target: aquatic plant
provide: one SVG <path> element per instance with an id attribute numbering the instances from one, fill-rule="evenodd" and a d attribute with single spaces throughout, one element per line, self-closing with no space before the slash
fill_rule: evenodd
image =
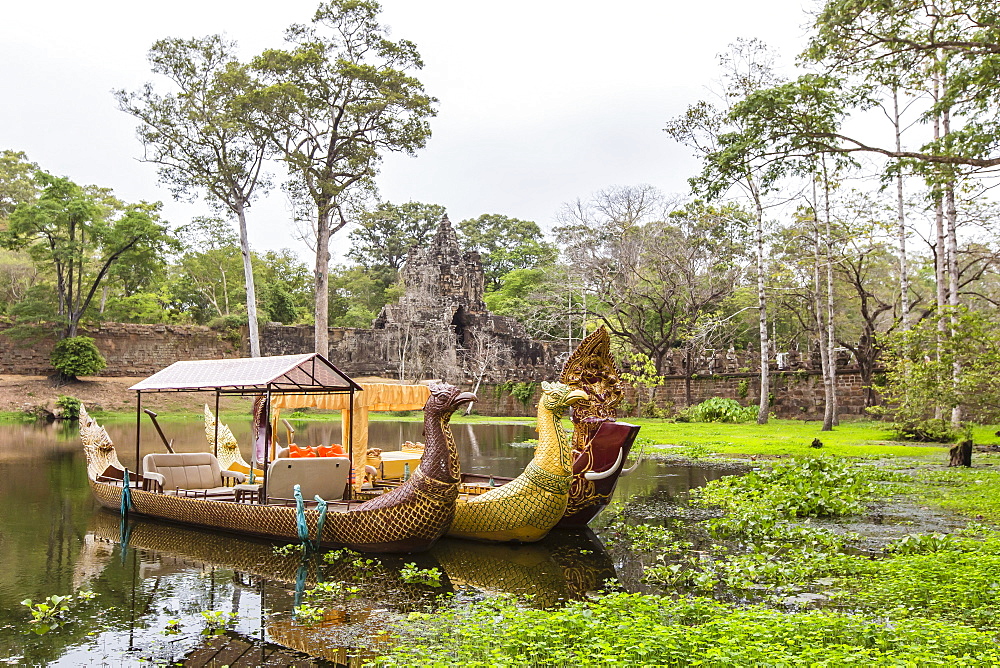
<path id="1" fill-rule="evenodd" d="M 293 614 L 296 621 L 307 625 L 316 624 L 324 621 L 326 613 L 325 608 L 321 606 L 315 606 L 304 603 L 294 607 Z"/>
<path id="2" fill-rule="evenodd" d="M 405 564 L 400 571 L 401 578 L 405 583 L 412 584 L 422 584 L 435 587 L 440 587 L 442 573 L 438 568 L 434 567 L 423 569 L 417 568 L 415 563 L 411 562 Z"/>
<path id="3" fill-rule="evenodd" d="M 60 626 L 67 623 L 66 615 L 74 605 L 81 601 L 90 601 L 97 595 L 90 590 L 82 590 L 73 595 L 50 595 L 43 602 L 35 603 L 30 599 L 23 600 L 20 604 L 28 608 L 32 618 L 30 623 L 35 625 L 32 630 L 38 634 L 43 634 Z"/>
<path id="4" fill-rule="evenodd" d="M 219 635 L 225 632 L 227 625 L 232 622 L 238 617 L 238 613 L 218 610 L 205 610 L 200 613 L 205 621 L 205 627 L 202 631 L 202 635 Z"/>
<path id="5" fill-rule="evenodd" d="M 601 666 L 612 665 L 711 665 L 715 666 L 762 665 L 922 665 L 975 666 L 997 665 L 1000 653 L 991 635 L 968 627 L 913 617 L 902 623 L 828 611 L 784 612 L 758 606 L 738 607 L 696 597 L 674 598 L 613 592 L 595 601 L 571 602 L 561 608 L 550 610 L 527 609 L 511 598 L 492 599 L 432 615 L 410 616 L 400 629 L 401 639 L 390 654 L 376 661 L 376 665 L 495 666 L 547 665 Z"/>

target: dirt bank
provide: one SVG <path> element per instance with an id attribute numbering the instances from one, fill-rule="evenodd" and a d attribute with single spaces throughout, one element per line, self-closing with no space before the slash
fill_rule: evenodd
<path id="1" fill-rule="evenodd" d="M 127 412 L 135 410 L 136 393 L 128 389 L 142 378 L 116 377 L 102 377 L 84 378 L 74 382 L 60 384 L 44 376 L 28 376 L 4 374 L 0 376 L 0 411 L 28 411 L 39 406 L 51 409 L 58 397 L 64 395 L 80 399 L 89 409 Z M 169 393 L 147 394 L 143 395 L 143 406 L 158 411 L 162 410 L 176 412 L 200 412 L 203 403 L 214 403 L 214 393 Z M 221 407 L 226 410 L 242 409 L 249 406 L 249 399 L 234 397 L 223 399 Z"/>

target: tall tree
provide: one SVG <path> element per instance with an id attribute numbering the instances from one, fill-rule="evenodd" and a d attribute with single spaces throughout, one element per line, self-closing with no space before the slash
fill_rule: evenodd
<path id="1" fill-rule="evenodd" d="M 262 171 L 267 145 L 265 135 L 259 128 L 245 122 L 244 112 L 239 103 L 249 83 L 248 71 L 235 58 L 235 45 L 216 34 L 198 39 L 164 39 L 155 43 L 148 54 L 153 72 L 166 76 L 176 89 L 176 93 L 158 94 L 149 83 L 139 92 L 116 91 L 120 108 L 143 121 L 137 132 L 146 150 L 144 160 L 159 165 L 160 180 L 169 185 L 175 197 L 191 197 L 193 192 L 204 191 L 213 205 L 234 215 L 238 221 L 244 276 L 251 357 L 260 356 L 254 277 L 247 231 L 246 211 L 257 194 L 268 185 Z"/>
<path id="2" fill-rule="evenodd" d="M 571 206 L 572 218 L 564 217 L 556 232 L 572 271 L 587 295 L 586 312 L 590 318 L 598 319 L 635 351 L 651 359 L 658 373 L 665 373 L 669 352 L 678 347 L 685 351 L 684 369 L 694 369 L 698 345 L 706 345 L 706 337 L 724 330 L 716 325 L 727 316 L 726 304 L 745 272 L 743 249 L 748 236 L 749 215 L 732 203 L 718 208 L 697 200 L 670 213 L 656 189 L 639 187 L 626 196 L 620 189 L 597 195 L 595 204 Z M 616 202 L 628 206 L 607 206 Z"/>
<path id="3" fill-rule="evenodd" d="M 343 207 L 349 190 L 373 178 L 383 152 L 403 151 L 412 154 L 424 145 L 430 134 L 428 118 L 434 115 L 434 99 L 425 93 L 421 82 L 407 73 L 423 66 L 415 45 L 407 40 L 391 41 L 378 21 L 380 6 L 372 0 L 334 0 L 320 5 L 310 25 L 295 24 L 286 31 L 287 50 L 266 50 L 251 63 L 261 81 L 248 99 L 255 111 L 254 118 L 291 174 L 290 190 L 314 209 L 311 233 L 315 241 L 315 350 L 325 355 L 328 350 L 330 237 L 348 223 Z"/>
<path id="4" fill-rule="evenodd" d="M 18 205 L 32 202 L 37 199 L 40 189 L 36 179 L 39 169 L 37 164 L 29 162 L 25 153 L 6 149 L 0 152 L 0 224 L 4 223 Z"/>
<path id="5" fill-rule="evenodd" d="M 751 205 L 755 220 L 756 282 L 760 365 L 759 374 L 760 397 L 757 422 L 762 425 L 768 422 L 770 386 L 769 360 L 770 350 L 768 331 L 764 214 L 767 196 L 788 169 L 788 164 L 763 157 L 767 147 L 760 136 L 732 112 L 735 105 L 754 92 L 774 85 L 779 81 L 774 71 L 774 53 L 760 40 L 739 40 L 719 57 L 724 83 L 718 94 L 721 107 L 704 100 L 689 107 L 685 114 L 668 122 L 665 130 L 672 138 L 692 148 L 703 161 L 703 173 L 690 181 L 694 190 L 714 198 L 722 196 L 735 187 L 741 190 Z"/>
<path id="6" fill-rule="evenodd" d="M 479 252 L 483 263 L 486 292 L 493 292 L 500 288 L 504 276 L 515 269 L 532 269 L 552 263 L 558 255 L 556 245 L 545 241 L 541 230 L 536 223 L 497 214 L 484 214 L 476 218 L 462 221 L 458 224 L 460 241 L 465 249 Z"/>
<path id="7" fill-rule="evenodd" d="M 360 214 L 356 227 L 349 235 L 352 245 L 346 256 L 379 275 L 386 287 L 395 280 L 408 252 L 415 247 L 422 247 L 433 235 L 446 211 L 444 206 L 410 201 L 403 204 L 393 204 L 389 202 L 381 202 Z"/>
<path id="8" fill-rule="evenodd" d="M 89 192 L 67 179 L 39 173 L 36 178 L 45 188 L 35 203 L 19 205 L 10 216 L 7 228 L 0 239 L 6 248 L 25 249 L 36 263 L 52 270 L 56 280 L 57 316 L 65 325 L 64 337 L 76 337 L 79 322 L 90 306 L 101 284 L 114 266 L 130 254 L 137 255 L 149 249 L 162 254 L 167 238 L 166 225 L 160 222 L 158 212 L 160 204 L 126 204 L 112 197 L 107 191 Z"/>

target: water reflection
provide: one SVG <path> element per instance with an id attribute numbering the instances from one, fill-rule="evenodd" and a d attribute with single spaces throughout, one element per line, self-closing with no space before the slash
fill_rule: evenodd
<path id="1" fill-rule="evenodd" d="M 487 545 L 457 540 L 442 540 L 428 554 L 381 558 L 358 579 L 348 566 L 277 556 L 270 543 L 135 518 L 129 524 L 128 542 L 123 542 L 119 516 L 96 508 L 87 484 L 84 459 L 75 431 L 48 425 L 0 425 L 0 602 L 0 661 L 71 666 L 102 661 L 115 665 L 174 662 L 209 648 L 202 611 L 214 610 L 236 614 L 227 626 L 226 642 L 251 641 L 277 652 L 275 643 L 333 661 L 346 662 L 349 648 L 384 643 L 386 626 L 408 611 L 434 609 L 441 593 L 453 593 L 460 601 L 498 593 L 533 594 L 533 605 L 548 606 L 601 589 L 605 581 L 628 572 L 627 558 L 606 550 L 594 534 L 556 532 L 538 544 L 523 546 Z M 464 470 L 514 476 L 530 461 L 533 449 L 508 445 L 536 437 L 532 426 L 487 424 L 454 426 Z M 620 481 L 613 505 L 620 508 L 628 498 L 672 497 L 719 474 L 706 470 L 647 461 L 631 476 Z M 53 594 L 66 594 L 88 587 L 98 593 L 94 603 L 73 612 L 73 622 L 42 637 L 29 632 L 23 598 L 39 600 Z M 355 581 L 361 591 L 347 606 L 332 606 L 324 622 L 308 627 L 296 622 L 292 610 L 308 589 L 323 581 Z M 390 450 L 405 440 L 420 440 L 420 422 L 374 422 L 371 443 Z M 163 420 L 164 429 L 180 452 L 205 449 L 203 422 Z M 339 423 L 301 422 L 295 424 L 299 443 L 339 442 Z M 441 588 L 403 583 L 398 572 L 406 562 L 442 571 Z M 108 424 L 124 463 L 134 461 L 134 422 Z M 155 433 L 144 425 L 142 453 L 162 451 Z M 241 443 L 249 442 L 249 422 L 230 424 Z M 172 620 L 179 620 L 180 634 L 163 635 Z"/>

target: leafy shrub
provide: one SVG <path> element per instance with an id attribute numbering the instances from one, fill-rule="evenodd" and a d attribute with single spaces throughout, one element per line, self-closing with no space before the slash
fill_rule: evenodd
<path id="1" fill-rule="evenodd" d="M 50 358 L 53 367 L 64 377 L 73 378 L 95 374 L 106 367 L 106 361 L 100 353 L 92 337 L 77 336 L 63 339 L 56 343 Z"/>
<path id="2" fill-rule="evenodd" d="M 959 434 L 951 428 L 950 423 L 942 419 L 926 419 L 894 423 L 894 429 L 900 439 L 920 442 L 949 443 L 955 441 Z"/>
<path id="3" fill-rule="evenodd" d="M 523 405 L 528 408 L 534 395 L 538 384 L 534 382 L 518 382 L 513 385 L 510 390 L 510 394 Z"/>
<path id="4" fill-rule="evenodd" d="M 81 401 L 75 397 L 63 395 L 56 400 L 55 404 L 60 410 L 60 418 L 67 420 L 75 420 L 79 419 L 81 405 Z"/>
<path id="5" fill-rule="evenodd" d="M 743 407 L 735 399 L 713 397 L 703 402 L 685 409 L 677 417 L 678 421 L 685 422 L 721 422 L 725 423 L 748 422 L 756 420 L 758 412 L 756 407 Z"/>

